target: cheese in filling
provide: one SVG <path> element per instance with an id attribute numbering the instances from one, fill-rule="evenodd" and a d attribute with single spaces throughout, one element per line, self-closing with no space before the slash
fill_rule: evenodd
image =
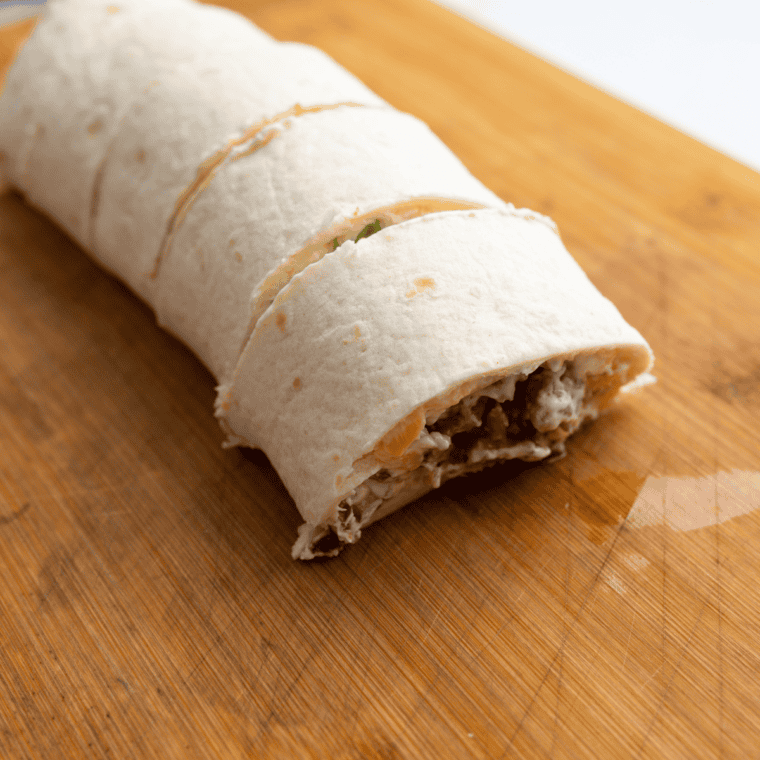
<path id="1" fill-rule="evenodd" d="M 536 367 L 504 377 L 471 393 L 442 411 L 430 408 L 417 438 L 400 453 L 389 456 L 377 449 L 371 454 L 382 466 L 341 501 L 336 523 L 314 527 L 309 532 L 309 546 L 303 545 L 302 558 L 336 555 L 344 543 L 353 543 L 360 537 L 362 528 L 421 496 L 452 478 L 479 471 L 492 464 L 515 459 L 530 462 L 560 458 L 565 455 L 565 440 L 587 420 L 595 419 L 627 379 L 629 364 L 625 362 L 610 363 L 608 355 L 568 359 L 551 359 Z"/>

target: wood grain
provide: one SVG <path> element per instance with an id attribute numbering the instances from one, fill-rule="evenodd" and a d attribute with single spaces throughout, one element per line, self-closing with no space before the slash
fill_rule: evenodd
<path id="1" fill-rule="evenodd" d="M 566 460 L 517 472 L 503 468 L 455 482 L 368 530 L 366 540 L 326 563 L 298 564 L 288 557 L 299 516 L 263 455 L 220 450 L 222 435 L 212 416 L 213 380 L 183 347 L 156 327 L 151 312 L 15 194 L 0 195 L 0 756 L 4 758 L 750 758 L 760 745 L 760 600 L 757 559 L 760 544 L 760 340 L 760 179 L 759 175 L 425 0 L 239 0 L 233 5 L 278 38 L 318 44 L 395 106 L 423 118 L 481 180 L 505 199 L 553 215 L 572 254 L 654 347 L 658 382 L 577 435 Z M 30 26 L 1 29 L 0 51 L 5 66 Z"/>

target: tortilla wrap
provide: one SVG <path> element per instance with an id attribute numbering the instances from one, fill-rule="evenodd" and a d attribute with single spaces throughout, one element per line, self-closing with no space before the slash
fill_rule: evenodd
<path id="1" fill-rule="evenodd" d="M 266 128 L 248 143 L 238 145 L 205 188 L 195 198 L 163 256 L 158 270 L 156 308 L 159 323 L 187 343 L 221 383 L 228 382 L 249 332 L 252 312 L 262 312 L 252 300 L 256 287 L 273 271 L 286 262 L 316 235 L 333 237 L 381 207 L 387 207 L 384 220 L 395 207 L 405 204 L 414 213 L 413 199 L 428 199 L 426 204 L 417 204 L 417 212 L 446 207 L 507 206 L 468 172 L 459 160 L 420 120 L 395 110 L 343 106 L 284 119 Z"/>
<path id="2" fill-rule="evenodd" d="M 592 419 L 651 365 L 651 352 L 643 339 L 600 294 L 565 250 L 550 219 L 506 204 L 480 185 L 420 121 L 391 109 L 332 61 L 304 46 L 279 44 L 233 13 L 185 0 L 54 0 L 10 73 L 0 107 L 0 144 L 9 180 L 64 227 L 108 266 L 154 306 L 167 327 L 181 336 L 221 380 L 215 411 L 232 444 L 264 448 L 305 520 L 292 554 L 301 559 L 332 554 L 360 537 L 363 528 L 450 479 L 507 459 L 538 461 L 563 455 L 566 440 L 585 420 Z M 274 83 L 261 76 L 275 62 L 288 73 Z"/>
<path id="3" fill-rule="evenodd" d="M 53 0 L 24 49 L 24 58 L 36 59 L 34 77 L 24 77 L 24 85 L 11 96 L 18 98 L 14 119 L 24 119 L 29 142 L 21 152 L 22 172 L 9 178 L 26 194 L 28 200 L 55 218 L 82 245 L 90 249 L 89 232 L 93 185 L 99 167 L 123 114 L 134 100 L 157 76 L 180 67 L 198 67 L 209 51 L 232 49 L 254 51 L 275 46 L 271 37 L 230 11 L 185 0 Z"/>
<path id="4" fill-rule="evenodd" d="M 60 83 L 58 68 L 70 66 L 72 57 L 76 56 L 75 46 L 90 50 L 96 44 L 98 30 L 86 16 L 91 4 L 84 1 L 65 7 L 56 0 L 47 3 L 46 13 L 36 24 L 33 31 L 18 53 L 12 67 L 8 71 L 0 98 L 0 148 L 6 157 L 5 168 L 6 178 L 20 190 L 25 190 L 25 170 L 30 150 L 39 128 L 35 118 L 49 103 L 51 94 Z M 105 18 L 102 25 L 104 34 L 108 33 L 112 19 Z M 67 19 L 66 11 L 73 7 L 80 12 Z"/>
<path id="5" fill-rule="evenodd" d="M 448 471 L 424 469 L 417 441 L 424 438 L 433 449 L 446 443 L 426 427 L 467 396 L 506 377 L 533 372 L 550 360 L 571 360 L 578 379 L 555 392 L 549 386 L 544 403 L 578 391 L 590 418 L 624 385 L 649 368 L 652 356 L 644 339 L 596 289 L 564 247 L 550 220 L 529 211 L 485 210 L 434 214 L 395 225 L 357 243 L 349 241 L 293 278 L 260 319 L 242 355 L 230 384 L 221 390 L 216 413 L 231 433 L 230 443 L 262 447 L 282 479 L 306 522 L 293 556 L 308 559 L 320 553 L 318 542 L 330 532 L 342 543 L 356 541 L 365 525 L 427 492 L 448 477 Z M 391 478 L 413 469 L 389 504 L 371 502 L 362 515 L 345 503 L 363 483 L 384 470 Z M 530 460 L 545 458 L 561 448 L 515 440 L 509 453 Z M 500 458 L 483 454 L 469 469 L 479 469 Z"/>
<path id="6" fill-rule="evenodd" d="M 126 113 L 110 146 L 100 181 L 96 188 L 93 246 L 96 256 L 143 298 L 153 303 L 156 281 L 151 275 L 160 249 L 195 182 L 201 187 L 217 162 L 222 162 L 235 143 L 257 133 L 268 122 L 293 109 L 294 103 L 305 109 L 344 102 L 382 107 L 384 102 L 321 50 L 297 43 L 283 43 L 267 46 L 265 50 L 233 51 L 228 42 L 221 49 L 192 62 L 157 77 Z"/>
<path id="7" fill-rule="evenodd" d="M 34 135 L 34 118 L 35 100 L 28 96 L 29 88 L 39 82 L 45 69 L 51 65 L 51 56 L 47 53 L 52 46 L 49 44 L 50 28 L 37 22 L 33 32 L 20 48 L 10 69 L 6 72 L 0 95 L 0 149 L 3 159 L 2 164 L 3 180 L 10 182 L 21 189 L 28 152 Z"/>

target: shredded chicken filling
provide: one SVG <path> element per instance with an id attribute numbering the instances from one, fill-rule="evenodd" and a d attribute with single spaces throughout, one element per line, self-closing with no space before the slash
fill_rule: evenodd
<path id="1" fill-rule="evenodd" d="M 480 470 L 499 461 L 518 459 L 529 462 L 562 457 L 565 452 L 565 441 L 585 420 L 596 418 L 598 412 L 594 397 L 587 386 L 585 372 L 579 372 L 573 361 L 549 360 L 532 372 L 508 376 L 466 397 L 434 419 L 428 418 L 422 432 L 405 453 L 405 460 L 411 454 L 421 454 L 421 464 L 414 469 L 388 467 L 380 470 L 355 489 L 339 506 L 340 522 L 347 528 L 367 523 L 378 509 L 414 483 L 417 488 L 423 480 L 429 491 L 449 479 Z"/>

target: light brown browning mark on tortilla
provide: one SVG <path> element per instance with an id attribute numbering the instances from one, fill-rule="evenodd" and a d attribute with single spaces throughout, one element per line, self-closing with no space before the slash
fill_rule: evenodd
<path id="1" fill-rule="evenodd" d="M 352 337 L 347 338 L 343 339 L 342 344 L 346 345 L 357 342 L 362 340 L 362 335 L 361 330 L 359 324 L 355 324 L 352 331 Z"/>
<path id="2" fill-rule="evenodd" d="M 278 328 L 284 333 L 287 319 L 286 315 L 282 312 L 279 312 L 276 316 L 275 321 Z"/>
<path id="3" fill-rule="evenodd" d="M 90 136 L 94 136 L 102 130 L 103 126 L 103 122 L 101 118 L 97 118 L 87 126 L 87 130 Z"/>
<path id="4" fill-rule="evenodd" d="M 109 5 L 106 10 L 110 14 L 114 14 L 120 11 L 121 10 L 119 6 L 113 5 Z"/>
<path id="5" fill-rule="evenodd" d="M 415 287 L 406 292 L 405 295 L 407 298 L 411 298 L 427 290 L 431 290 L 435 288 L 435 281 L 429 277 L 422 277 L 414 279 L 414 285 Z"/>
<path id="6" fill-rule="evenodd" d="M 240 136 L 232 139 L 222 148 L 202 161 L 196 171 L 196 176 L 192 183 L 180 193 L 167 223 L 167 228 L 153 268 L 149 276 L 154 280 L 163 261 L 170 252 L 174 236 L 197 198 L 208 186 L 217 172 L 221 169 L 236 147 L 243 145 L 253 139 L 265 128 L 291 117 L 299 117 L 305 114 L 335 109 L 343 106 L 352 107 L 367 107 L 362 104 L 351 102 L 342 102 L 335 104 L 319 105 L 304 107 L 298 104 L 287 110 L 268 119 L 264 119 L 245 130 Z M 265 142 L 256 142 L 252 150 L 244 152 L 248 155 L 262 146 L 274 137 L 277 131 L 272 129 L 272 136 Z"/>
<path id="7" fill-rule="evenodd" d="M 136 153 L 135 155 L 135 159 L 138 163 L 142 164 L 145 162 L 146 158 L 146 152 L 144 149 L 140 148 Z"/>
<path id="8" fill-rule="evenodd" d="M 300 390 L 302 386 L 302 383 L 299 377 L 295 377 L 293 381 L 292 385 L 295 390 Z"/>

